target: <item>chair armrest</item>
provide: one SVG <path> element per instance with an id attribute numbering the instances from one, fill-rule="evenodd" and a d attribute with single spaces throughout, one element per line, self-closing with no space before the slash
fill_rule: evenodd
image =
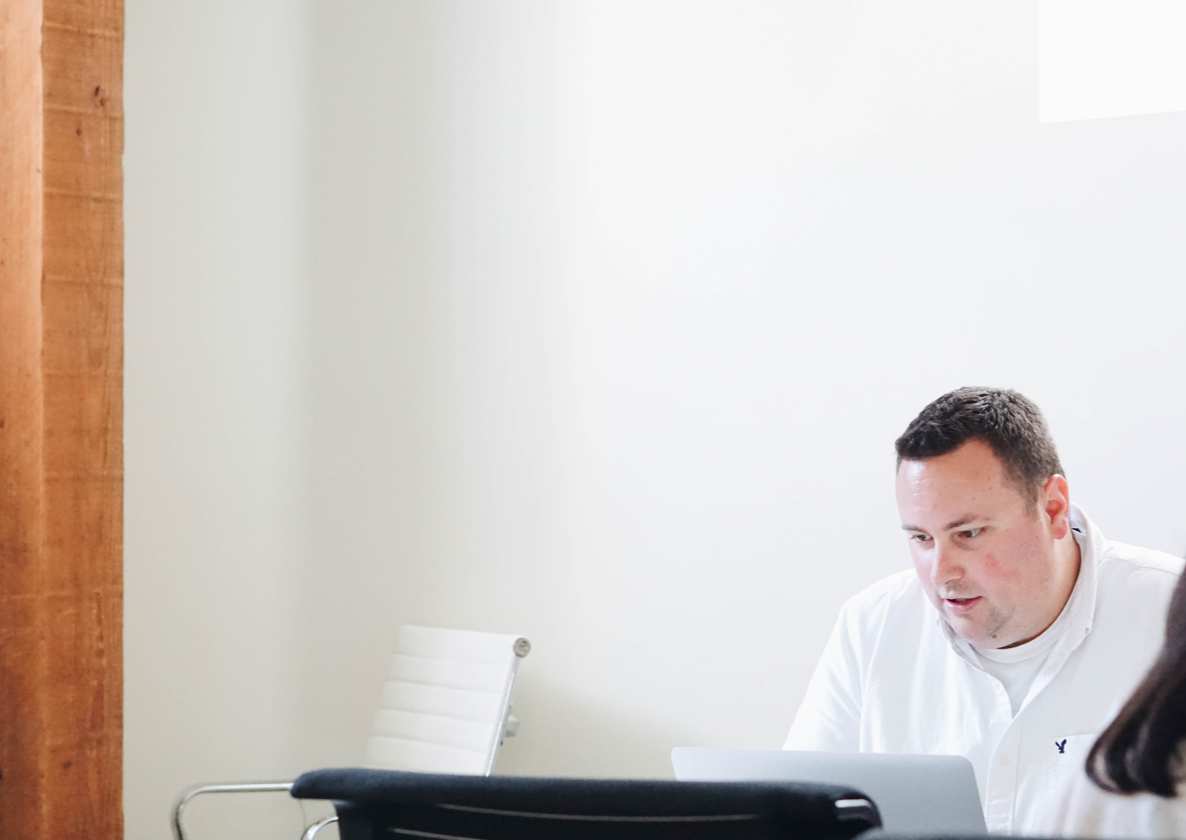
<path id="1" fill-rule="evenodd" d="M 191 800 L 200 795 L 215 793 L 289 792 L 292 786 L 292 781 L 284 782 L 258 782 L 202 784 L 192 786 L 182 791 L 174 804 L 172 820 L 173 833 L 176 840 L 185 840 L 182 824 L 182 816 L 185 809 Z"/>

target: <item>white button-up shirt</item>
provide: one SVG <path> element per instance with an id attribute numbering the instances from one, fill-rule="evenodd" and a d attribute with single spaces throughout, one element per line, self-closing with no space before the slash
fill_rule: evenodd
<path id="1" fill-rule="evenodd" d="M 1068 767 L 1061 788 L 1056 791 L 1053 806 L 1036 824 L 1034 833 L 1046 837 L 1103 838 L 1107 840 L 1123 840 L 1127 838 L 1147 838 L 1161 840 L 1186 837 L 1186 796 L 1180 786 L 1178 797 L 1166 798 L 1148 793 L 1125 795 L 1107 793 L 1089 779 L 1080 760 L 1077 766 Z M 1178 762 L 1182 761 L 1183 755 L 1179 753 Z"/>
<path id="2" fill-rule="evenodd" d="M 1038 825 L 1068 767 L 1082 767 L 1088 749 L 1144 675 L 1162 645 L 1168 601 L 1184 561 L 1167 554 L 1108 541 L 1075 505 L 1070 520 L 1081 551 L 1080 573 L 1067 605 L 1065 631 L 1049 653 L 1015 717 L 1004 685 L 982 668 L 972 646 L 954 633 L 927 598 L 913 569 L 894 575 L 856 595 L 845 604 L 786 740 L 785 749 L 964 755 L 973 763 L 989 831 L 1025 835 Z"/>

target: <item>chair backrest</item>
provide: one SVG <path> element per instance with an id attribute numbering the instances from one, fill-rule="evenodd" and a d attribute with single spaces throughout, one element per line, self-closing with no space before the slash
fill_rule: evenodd
<path id="1" fill-rule="evenodd" d="M 398 630 L 396 648 L 366 749 L 364 763 L 373 768 L 422 772 L 481 775 L 490 773 L 505 728 L 518 661 L 530 651 L 530 644 L 521 636 L 405 625 Z"/>
<path id="2" fill-rule="evenodd" d="M 335 800 L 341 840 L 377 840 L 384 837 L 452 837 L 470 840 L 552 840 L 773 840 L 847 840 L 881 823 L 874 805 L 861 793 L 846 787 L 785 782 L 687 782 L 639 780 L 456 776 L 353 769 L 328 769 L 309 772 L 297 779 L 292 789 L 293 797 Z"/>

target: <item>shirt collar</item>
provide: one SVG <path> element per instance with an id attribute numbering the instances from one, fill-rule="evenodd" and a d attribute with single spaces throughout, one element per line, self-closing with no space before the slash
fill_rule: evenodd
<path id="1" fill-rule="evenodd" d="M 1065 633 L 1049 654 L 1048 665 L 1057 662 L 1057 669 L 1082 642 L 1092 630 L 1097 597 L 1098 565 L 1104 538 L 1097 528 L 1077 505 L 1070 503 L 1070 521 L 1073 535 L 1080 550 L 1080 566 L 1075 585 L 1063 611 L 1067 622 Z M 971 644 L 956 634 L 936 607 L 935 620 L 955 653 L 974 667 L 984 670 Z"/>

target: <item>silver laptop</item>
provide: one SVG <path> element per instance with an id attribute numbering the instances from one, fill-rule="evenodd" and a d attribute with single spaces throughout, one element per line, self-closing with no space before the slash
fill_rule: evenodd
<path id="1" fill-rule="evenodd" d="M 679 747 L 672 750 L 672 764 L 678 781 L 791 781 L 836 784 L 855 788 L 870 797 L 879 809 L 885 831 L 899 833 L 925 833 L 984 834 L 987 830 L 972 765 L 964 756 L 723 749 Z"/>

